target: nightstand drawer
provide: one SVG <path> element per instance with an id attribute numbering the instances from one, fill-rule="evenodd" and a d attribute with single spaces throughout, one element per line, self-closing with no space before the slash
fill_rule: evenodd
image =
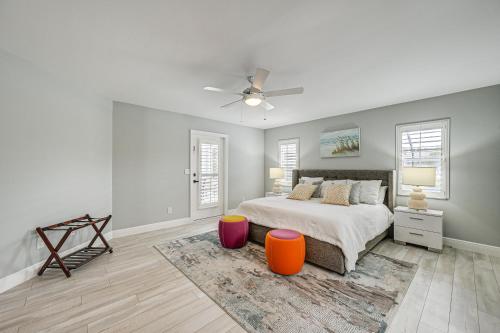
<path id="1" fill-rule="evenodd" d="M 416 214 L 396 211 L 395 214 L 395 225 L 400 226 L 438 233 L 442 233 L 442 218 L 437 216 L 433 216 L 420 214 Z"/>
<path id="2" fill-rule="evenodd" d="M 411 243 L 420 245 L 439 250 L 443 249 L 442 248 L 442 237 L 440 233 L 432 232 L 411 228 L 395 226 L 394 231 L 394 239 L 398 241 Z"/>

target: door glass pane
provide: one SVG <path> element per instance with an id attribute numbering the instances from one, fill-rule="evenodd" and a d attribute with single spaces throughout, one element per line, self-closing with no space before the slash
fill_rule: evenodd
<path id="1" fill-rule="evenodd" d="M 200 163 L 199 178 L 199 198 L 200 206 L 217 206 L 219 199 L 219 145 L 215 143 L 209 143 L 203 142 L 200 143 L 199 156 Z"/>

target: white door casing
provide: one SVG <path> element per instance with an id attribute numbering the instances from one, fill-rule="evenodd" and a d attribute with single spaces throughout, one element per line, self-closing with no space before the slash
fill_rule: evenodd
<path id="1" fill-rule="evenodd" d="M 191 219 L 196 220 L 215 216 L 219 216 L 225 213 L 227 209 L 227 164 L 228 139 L 227 135 L 215 133 L 191 130 L 190 157 L 190 205 Z"/>

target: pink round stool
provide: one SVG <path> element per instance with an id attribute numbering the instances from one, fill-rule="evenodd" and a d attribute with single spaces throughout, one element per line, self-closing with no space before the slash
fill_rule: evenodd
<path id="1" fill-rule="evenodd" d="M 247 218 L 243 216 L 233 215 L 229 216 L 223 216 L 219 221 L 218 229 L 220 242 L 223 247 L 231 249 L 235 249 L 243 247 L 246 243 L 248 239 L 249 224 Z"/>

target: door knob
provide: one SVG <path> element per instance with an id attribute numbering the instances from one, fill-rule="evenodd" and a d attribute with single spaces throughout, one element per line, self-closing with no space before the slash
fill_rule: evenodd
<path id="1" fill-rule="evenodd" d="M 197 180 L 193 180 L 193 183 L 199 183 L 199 181 Z"/>

